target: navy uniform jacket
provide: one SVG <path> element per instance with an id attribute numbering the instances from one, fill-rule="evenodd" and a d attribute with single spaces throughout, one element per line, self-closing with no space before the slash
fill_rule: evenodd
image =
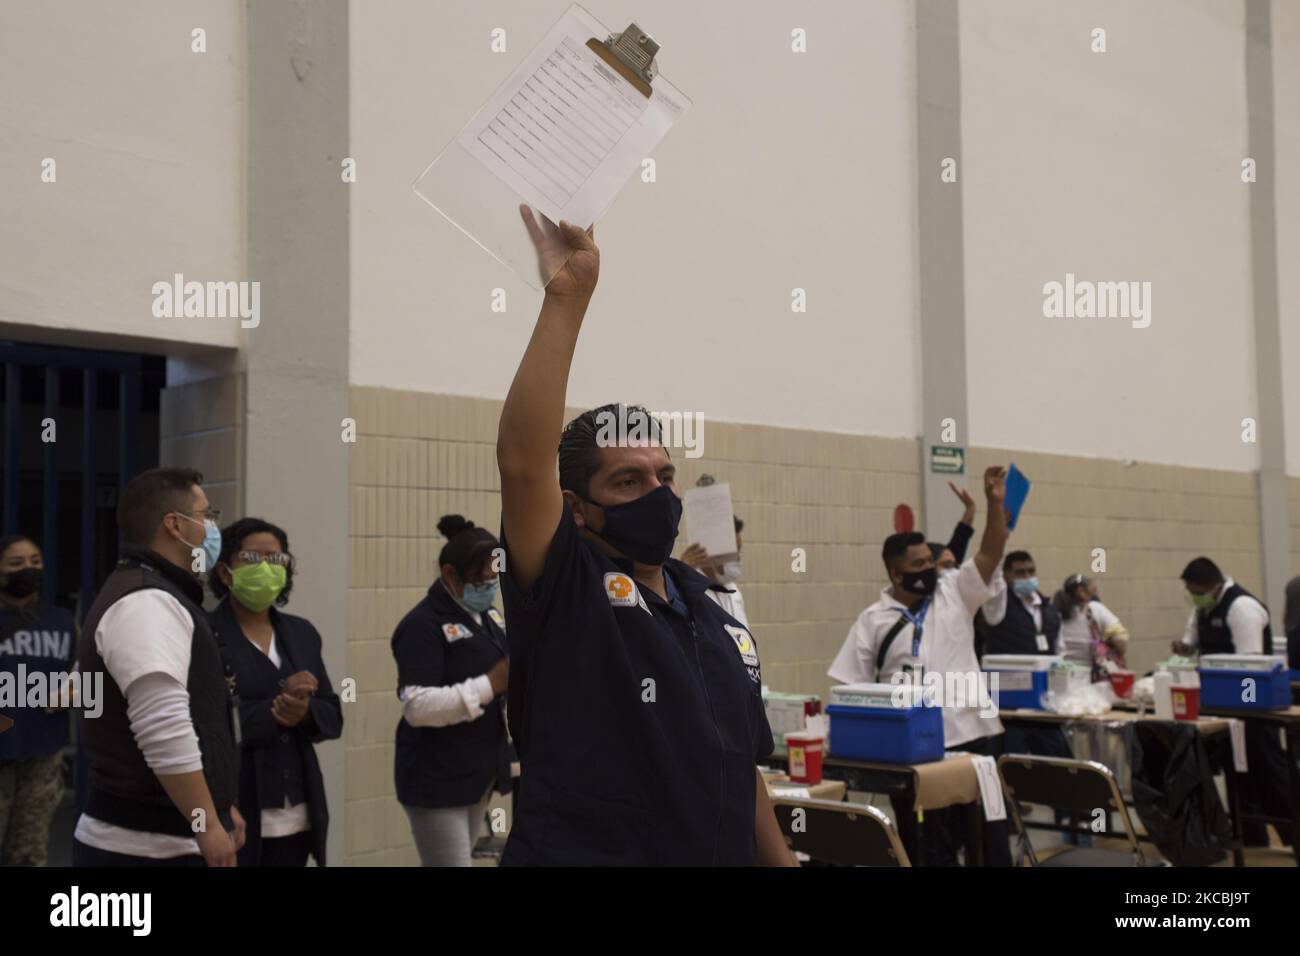
<path id="1" fill-rule="evenodd" d="M 566 506 L 550 544 L 543 571 L 526 594 L 510 576 L 509 542 L 503 591 L 510 632 L 509 722 L 522 765 L 516 815 L 502 860 L 504 864 L 752 865 L 755 861 L 756 762 L 774 749 L 762 701 L 760 665 L 752 635 L 705 594 L 713 584 L 683 563 L 671 559 L 663 566 L 680 596 L 680 610 L 634 583 L 629 562 L 613 560 L 584 539 Z"/>
<path id="2" fill-rule="evenodd" d="M 416 727 L 401 719 L 396 730 L 395 779 L 397 800 L 404 805 L 431 809 L 477 805 L 493 781 L 502 794 L 510 790 L 510 756 L 501 697 L 483 703 L 482 712 L 476 719 L 440 727 Z M 505 622 L 494 607 L 480 614 L 482 624 L 477 624 L 444 587 L 440 578 L 430 587 L 427 595 L 401 620 L 390 642 L 398 670 L 398 693 L 405 686 L 451 686 L 484 674 L 506 654 Z"/>
<path id="3" fill-rule="evenodd" d="M 238 854 L 241 866 L 258 865 L 261 850 L 260 811 L 265 806 L 283 807 L 283 799 L 271 799 L 271 795 L 284 792 L 277 784 L 286 772 L 299 773 L 312 825 L 312 851 L 320 867 L 326 864 L 325 848 L 329 817 L 323 780 L 313 744 L 341 737 L 343 722 L 340 702 L 327 674 L 321 653 L 322 639 L 313 625 L 306 619 L 271 608 L 269 612 L 279 653 L 288 674 L 306 670 L 316 678 L 319 688 L 309 700 L 309 713 L 296 727 L 285 728 L 271 714 L 271 703 L 281 691 L 278 675 L 267 664 L 266 655 L 243 634 L 229 606 L 229 596 L 210 613 L 210 623 L 218 638 L 229 650 L 238 698 L 242 741 L 238 807 L 247 824 L 245 845 Z M 294 753 L 301 764 L 291 770 L 284 764 Z"/>
<path id="4" fill-rule="evenodd" d="M 26 675 L 44 674 L 48 693 L 56 693 L 61 684 L 50 682 L 48 676 L 70 674 L 76 645 L 74 619 L 72 613 L 62 607 L 42 605 L 38 600 L 20 611 L 0 606 L 0 671 L 14 676 L 0 679 L 10 683 L 17 694 L 24 695 L 31 685 L 18 686 L 19 666 L 24 666 Z M 13 727 L 0 735 L 0 760 L 15 760 L 54 755 L 61 750 L 69 741 L 69 712 L 65 710 L 48 713 L 40 707 L 0 708 L 0 713 L 14 720 Z"/>

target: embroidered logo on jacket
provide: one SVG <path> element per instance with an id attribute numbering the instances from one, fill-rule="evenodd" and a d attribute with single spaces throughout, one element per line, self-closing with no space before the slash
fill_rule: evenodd
<path id="1" fill-rule="evenodd" d="M 742 627 L 730 625 L 724 625 L 725 630 L 733 638 L 744 664 L 750 667 L 757 667 L 759 663 L 755 646 L 749 633 Z"/>
<path id="2" fill-rule="evenodd" d="M 632 607 L 638 604 L 638 594 L 635 584 L 628 575 L 617 572 L 609 572 L 604 575 L 604 588 L 612 606 Z"/>
<path id="3" fill-rule="evenodd" d="M 453 641 L 465 638 L 470 637 L 472 633 L 468 627 L 462 624 L 454 623 L 447 623 L 442 626 L 443 633 L 448 641 Z"/>

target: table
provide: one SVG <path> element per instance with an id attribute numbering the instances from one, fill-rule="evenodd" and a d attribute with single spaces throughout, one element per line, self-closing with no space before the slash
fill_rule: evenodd
<path id="1" fill-rule="evenodd" d="M 970 827 L 967 852 L 968 865 L 979 865 L 983 859 L 983 814 L 977 775 L 972 755 L 962 754 L 922 764 L 894 764 L 862 761 L 826 756 L 823 761 L 823 777 L 845 781 L 847 789 L 910 798 L 916 815 L 916 841 L 914 866 L 924 866 L 924 811 L 969 804 L 975 826 Z"/>
<path id="2" fill-rule="evenodd" d="M 1285 710 L 1247 710 L 1219 708 L 1203 709 L 1204 713 L 1218 716 L 1278 723 L 1282 731 L 1288 771 L 1288 787 L 1292 797 L 1292 817 L 1291 821 L 1265 814 L 1245 814 L 1242 818 L 1267 823 L 1291 822 L 1292 830 L 1292 851 L 1300 867 L 1300 758 L 1297 740 L 1300 736 L 1300 705 L 1293 705 Z M 1230 778 L 1237 776 L 1233 773 L 1225 775 Z"/>
<path id="3" fill-rule="evenodd" d="M 816 785 L 792 781 L 786 774 L 778 774 L 772 775 L 764 774 L 764 780 L 769 797 L 791 797 L 795 791 L 804 791 L 797 796 L 799 797 L 837 801 L 844 801 L 848 786 L 841 780 L 824 779 Z"/>
<path id="4" fill-rule="evenodd" d="M 1157 718 L 1152 714 L 1136 712 L 1135 706 L 1125 701 L 1117 703 L 1116 708 L 1102 715 L 1081 715 L 1071 716 L 1048 711 L 1028 709 L 1002 709 L 998 716 L 1004 723 L 1015 722 L 1063 725 L 1071 723 L 1120 724 L 1155 721 L 1193 725 L 1198 734 L 1209 736 L 1228 732 L 1230 728 L 1229 717 L 1206 715 L 1195 721 L 1170 721 Z M 1232 830 L 1231 850 L 1235 867 L 1245 866 L 1241 827 L 1244 817 L 1240 810 L 1236 774 L 1224 771 L 1229 800 L 1228 812 Z M 1074 829 L 1051 824 L 1026 822 L 1026 827 L 1064 832 Z"/>

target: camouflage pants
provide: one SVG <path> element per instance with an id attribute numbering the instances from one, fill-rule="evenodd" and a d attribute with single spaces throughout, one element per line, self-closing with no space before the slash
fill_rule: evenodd
<path id="1" fill-rule="evenodd" d="M 0 866 L 44 866 L 47 862 L 50 824 L 64 792 L 61 753 L 43 757 L 0 761 Z"/>

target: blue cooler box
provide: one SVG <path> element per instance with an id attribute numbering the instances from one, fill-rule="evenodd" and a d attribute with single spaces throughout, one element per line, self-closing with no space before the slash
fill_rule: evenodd
<path id="1" fill-rule="evenodd" d="M 1044 710 L 1042 699 L 1049 689 L 1049 678 L 1053 666 L 1059 666 L 1064 659 L 1057 655 L 985 655 L 981 663 L 983 671 L 987 674 L 997 673 L 998 677 L 998 708 Z M 990 693 L 993 686 L 990 680 Z"/>
<path id="2" fill-rule="evenodd" d="M 1202 656 L 1198 668 L 1200 683 L 1200 706 L 1202 710 L 1286 710 L 1292 705 L 1289 671 L 1281 658 L 1263 655 L 1218 654 Z M 1248 686 L 1247 681 L 1254 681 L 1254 700 L 1243 700 Z"/>
<path id="3" fill-rule="evenodd" d="M 833 686 L 827 711 L 830 717 L 830 755 L 838 758 L 910 765 L 943 759 L 944 754 L 942 714 L 939 707 L 924 705 L 918 688 L 889 684 L 860 684 Z M 902 706 L 897 706 L 896 690 L 903 698 Z"/>

